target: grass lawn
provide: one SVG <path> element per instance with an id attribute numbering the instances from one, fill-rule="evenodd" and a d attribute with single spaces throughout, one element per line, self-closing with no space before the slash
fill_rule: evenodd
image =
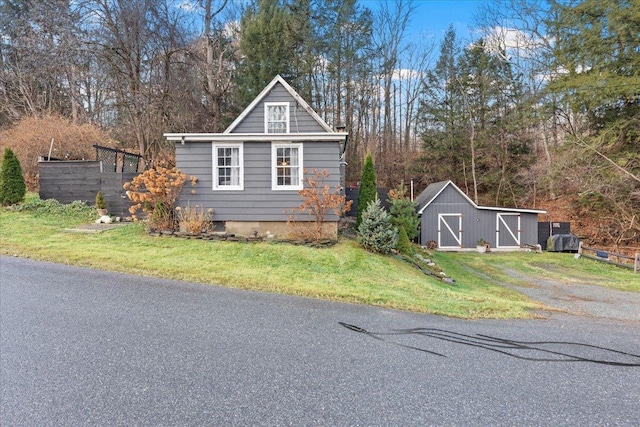
<path id="1" fill-rule="evenodd" d="M 640 279 L 631 272 L 585 260 L 575 260 L 572 255 L 521 253 L 495 255 L 430 253 L 422 256 L 432 257 L 445 272 L 456 280 L 455 286 L 425 275 L 413 267 L 394 258 L 365 252 L 352 240 L 344 239 L 331 248 L 313 248 L 282 243 L 246 243 L 191 240 L 170 237 L 153 237 L 146 234 L 142 225 L 133 223 L 95 234 L 74 233 L 65 230 L 95 219 L 93 209 L 72 208 L 32 199 L 24 205 L 32 204 L 34 208 L 17 211 L 6 209 L 0 210 L 0 254 L 148 276 L 182 280 L 193 282 L 384 307 L 465 318 L 528 318 L 540 305 L 524 296 L 497 283 L 514 281 L 498 267 L 506 265 L 527 273 L 544 275 L 550 264 L 557 273 L 568 278 L 574 270 L 607 286 L 637 280 L 636 285 L 628 285 L 629 290 L 640 290 Z"/>

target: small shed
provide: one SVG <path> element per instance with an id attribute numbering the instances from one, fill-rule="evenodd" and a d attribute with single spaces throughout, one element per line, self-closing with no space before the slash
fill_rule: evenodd
<path id="1" fill-rule="evenodd" d="M 483 239 L 495 250 L 517 250 L 524 246 L 535 246 L 538 242 L 538 214 L 545 214 L 543 210 L 479 206 L 475 203 L 451 181 L 449 180 L 430 184 L 416 199 L 418 212 L 421 217 L 421 244 L 426 245 L 431 241 L 436 242 L 438 250 L 447 251 L 457 251 L 475 248 L 478 240 Z"/>

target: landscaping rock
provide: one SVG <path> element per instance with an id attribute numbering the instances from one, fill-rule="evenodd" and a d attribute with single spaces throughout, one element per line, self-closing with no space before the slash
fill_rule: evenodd
<path id="1" fill-rule="evenodd" d="M 107 224 L 111 224 L 113 221 L 111 217 L 107 215 L 104 215 L 95 221 L 97 225 L 98 224 L 102 223 Z"/>

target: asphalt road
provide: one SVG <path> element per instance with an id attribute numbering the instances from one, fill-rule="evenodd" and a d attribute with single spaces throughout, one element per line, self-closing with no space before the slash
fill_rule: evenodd
<path id="1" fill-rule="evenodd" d="M 388 310 L 124 275 L 0 256 L 1 400 L 0 424 L 4 426 L 284 426 L 423 426 L 427 425 L 466 426 L 640 426 L 640 323 L 570 317 L 527 321 L 466 321 Z"/>

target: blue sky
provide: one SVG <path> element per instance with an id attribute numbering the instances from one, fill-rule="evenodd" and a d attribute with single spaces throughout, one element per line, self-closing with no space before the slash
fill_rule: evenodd
<path id="1" fill-rule="evenodd" d="M 407 39 L 412 39 L 421 37 L 425 37 L 433 38 L 438 44 L 442 39 L 445 32 L 451 23 L 453 24 L 458 39 L 463 41 L 471 39 L 470 28 L 473 24 L 474 15 L 478 8 L 483 4 L 489 2 L 489 0 L 414 0 L 414 4 L 416 8 L 409 26 L 407 34 Z M 374 10 L 380 0 L 360 0 L 361 4 Z"/>

